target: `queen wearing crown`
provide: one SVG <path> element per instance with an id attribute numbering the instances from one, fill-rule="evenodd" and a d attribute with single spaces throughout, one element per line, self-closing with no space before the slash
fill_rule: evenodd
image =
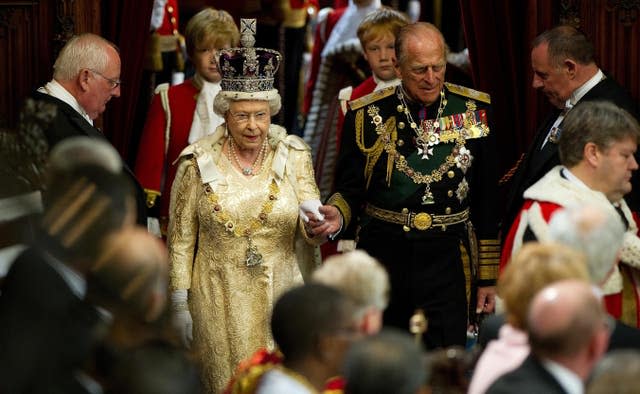
<path id="1" fill-rule="evenodd" d="M 171 282 L 174 320 L 186 345 L 192 347 L 202 364 L 202 376 L 207 393 L 221 392 L 239 362 L 261 348 L 274 348 L 269 326 L 272 307 L 278 296 L 286 290 L 303 282 L 303 274 L 313 266 L 313 248 L 327 238 L 320 235 L 314 237 L 305 231 L 302 212 L 315 210 L 319 203 L 319 192 L 315 183 L 310 149 L 299 137 L 288 135 L 282 127 L 271 124 L 271 118 L 281 107 L 280 95 L 273 87 L 273 77 L 279 65 L 281 55 L 276 51 L 252 47 L 256 20 L 241 20 L 242 47 L 222 50 L 219 57 L 219 67 L 222 74 L 221 91 L 214 100 L 214 110 L 226 120 L 214 133 L 187 147 L 181 154 L 171 194 L 168 242 L 171 265 Z"/>

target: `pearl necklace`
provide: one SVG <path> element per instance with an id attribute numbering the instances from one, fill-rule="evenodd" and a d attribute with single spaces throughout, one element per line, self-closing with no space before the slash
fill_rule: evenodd
<path id="1" fill-rule="evenodd" d="M 265 139 L 259 152 L 251 166 L 243 167 L 237 155 L 235 147 L 235 142 L 233 137 L 229 137 L 229 149 L 227 150 L 228 156 L 229 161 L 233 163 L 235 160 L 235 164 L 241 169 L 243 175 L 248 176 L 253 176 L 259 174 L 261 170 L 264 161 L 264 157 L 267 147 L 267 140 Z M 260 164 L 256 172 L 254 169 L 259 161 Z"/>

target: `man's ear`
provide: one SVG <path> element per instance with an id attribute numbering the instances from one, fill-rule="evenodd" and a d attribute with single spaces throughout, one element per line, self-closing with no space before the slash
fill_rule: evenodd
<path id="1" fill-rule="evenodd" d="M 92 76 L 90 75 L 91 71 L 87 69 L 81 69 L 77 77 L 78 84 L 80 87 L 82 91 L 87 91 L 89 88 L 89 80 Z"/>
<path id="2" fill-rule="evenodd" d="M 571 79 L 574 79 L 576 75 L 578 66 L 576 62 L 573 60 L 568 58 L 563 61 L 563 66 L 566 71 L 567 76 Z"/>
<path id="3" fill-rule="evenodd" d="M 601 152 L 596 144 L 592 142 L 585 143 L 583 150 L 583 154 L 584 158 L 592 167 L 596 167 L 599 162 L 599 157 Z"/>

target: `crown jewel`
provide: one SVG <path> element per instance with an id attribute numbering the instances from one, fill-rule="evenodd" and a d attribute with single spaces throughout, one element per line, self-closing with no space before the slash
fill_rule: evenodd
<path id="1" fill-rule="evenodd" d="M 220 51 L 219 65 L 222 76 L 221 83 L 221 91 L 251 93 L 264 92 L 273 90 L 274 76 L 279 66 L 281 58 L 280 53 L 274 50 L 263 48 L 254 48 L 256 29 L 256 19 L 241 19 L 241 42 L 244 47 L 224 49 Z"/>

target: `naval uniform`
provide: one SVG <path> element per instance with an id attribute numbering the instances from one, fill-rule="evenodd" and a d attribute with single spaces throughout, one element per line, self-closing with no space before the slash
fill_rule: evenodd
<path id="1" fill-rule="evenodd" d="M 476 317 L 468 315 L 468 305 L 475 307 L 475 286 L 494 285 L 496 277 L 500 245 L 497 236 L 496 193 L 497 187 L 495 153 L 489 126 L 490 98 L 488 94 L 446 83 L 440 100 L 428 107 L 411 101 L 401 85 L 378 91 L 349 103 L 349 110 L 345 117 L 342 141 L 336 172 L 336 191 L 326 202 L 337 206 L 343 217 L 345 230 L 353 220 L 358 224 L 357 246 L 379 259 L 389 272 L 391 284 L 390 303 L 384 314 L 384 324 L 406 329 L 416 308 L 422 308 L 428 320 L 428 329 L 424 339 L 428 348 L 465 344 L 467 323 Z"/>

